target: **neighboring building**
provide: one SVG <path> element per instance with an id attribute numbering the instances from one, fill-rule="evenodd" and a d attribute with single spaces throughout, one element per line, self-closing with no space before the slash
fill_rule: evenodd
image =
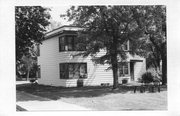
<path id="1" fill-rule="evenodd" d="M 63 26 L 61 27 L 56 29 L 47 33 L 46 32 L 45 39 L 39 47 L 38 65 L 40 67 L 38 75 L 40 76 L 37 83 L 42 84 L 55 86 L 59 86 L 72 87 L 77 86 L 77 83 L 78 79 L 84 80 L 83 81 L 83 85 L 86 86 L 92 86 L 101 85 L 107 83 L 111 85 L 113 84 L 113 77 L 112 70 L 106 70 L 109 66 L 105 64 L 106 65 L 95 64 L 91 60 L 91 56 L 84 58 L 82 56 L 78 56 L 74 57 L 72 56 L 82 51 L 84 49 L 78 50 L 77 51 L 76 42 L 76 37 L 77 31 L 81 29 L 81 28 L 73 26 Z M 141 57 L 137 56 L 132 57 L 128 52 L 127 54 L 128 56 L 127 61 L 123 66 L 122 64 L 118 70 L 119 82 L 120 83 L 122 83 L 122 79 L 126 79 L 129 81 L 127 82 L 136 81 L 146 69 L 145 59 Z M 127 42 L 127 45 L 123 48 L 128 51 L 129 49 L 129 42 Z M 98 55 L 100 56 L 104 54 L 103 50 L 100 51 Z"/>

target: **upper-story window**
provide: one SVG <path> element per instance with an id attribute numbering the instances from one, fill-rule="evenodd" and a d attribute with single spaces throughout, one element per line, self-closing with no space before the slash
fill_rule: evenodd
<path id="1" fill-rule="evenodd" d="M 74 38 L 76 37 L 71 36 L 67 36 L 66 40 L 67 38 L 67 45 L 68 49 L 67 47 L 68 51 L 71 51 L 75 49 L 74 46 Z"/>
<path id="2" fill-rule="evenodd" d="M 65 37 L 60 37 L 59 40 L 59 51 L 65 51 Z"/>
<path id="3" fill-rule="evenodd" d="M 125 50 L 129 50 L 129 47 L 128 49 L 129 46 L 128 47 L 129 42 L 128 40 L 127 43 L 126 41 L 124 45 L 123 46 L 124 51 Z"/>
<path id="4" fill-rule="evenodd" d="M 63 36 L 59 38 L 59 49 L 60 53 L 62 51 L 84 51 L 85 50 L 85 46 L 81 45 L 80 44 L 77 39 L 76 36 L 70 35 L 65 35 L 67 36 Z"/>
<path id="5" fill-rule="evenodd" d="M 121 50 L 121 48 L 125 51 L 128 51 L 129 49 L 129 41 L 126 42 L 121 46 L 120 45 L 118 49 Z"/>

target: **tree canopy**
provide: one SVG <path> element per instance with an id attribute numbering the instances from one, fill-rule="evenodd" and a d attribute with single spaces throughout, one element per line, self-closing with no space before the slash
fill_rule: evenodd
<path id="1" fill-rule="evenodd" d="M 145 55 L 148 61 L 149 61 L 149 66 L 154 65 L 152 66 L 158 69 L 160 68 L 160 63 L 162 60 L 162 84 L 167 84 L 167 47 L 166 26 L 166 7 L 161 5 L 162 6 L 158 6 L 149 6 L 144 8 L 146 12 L 145 16 L 143 17 L 144 19 L 144 25 L 145 29 L 144 31 L 146 36 L 142 41 L 141 45 L 141 49 L 143 49 L 146 54 Z"/>
<path id="2" fill-rule="evenodd" d="M 166 14 L 164 6 L 76 6 L 72 6 L 67 12 L 67 16 L 70 21 L 74 19 L 74 25 L 83 27 L 84 29 L 79 35 L 79 39 L 82 41 L 81 45 L 87 46 L 87 50 L 79 55 L 87 56 L 89 55 L 93 56 L 93 60 L 97 63 L 102 63 L 100 64 L 108 63 L 113 70 L 114 88 L 118 87 L 117 86 L 118 80 L 117 74 L 118 64 L 119 61 L 125 61 L 127 53 L 123 48 L 123 44 L 129 40 L 131 44 L 131 48 L 128 52 L 133 55 L 136 54 L 143 56 L 147 58 L 149 53 L 157 60 L 158 58 L 163 59 L 162 55 L 166 53 L 166 35 L 166 30 L 165 32 L 166 26 Z M 103 49 L 106 51 L 106 54 L 100 57 L 95 57 L 98 52 Z"/>
<path id="3" fill-rule="evenodd" d="M 113 79 L 114 81 L 113 88 L 117 88 L 118 84 L 118 62 L 122 62 L 126 61 L 127 53 L 128 52 L 123 49 L 123 46 L 128 40 L 131 41 L 137 42 L 143 35 L 144 29 L 145 28 L 138 23 L 140 23 L 138 19 L 144 14 L 144 12 L 141 8 L 141 6 L 81 6 L 75 7 L 73 6 L 68 10 L 67 15 L 69 18 L 69 20 L 75 20 L 74 24 L 82 27 L 85 29 L 80 33 L 79 37 L 80 39 L 87 38 L 85 43 L 87 47 L 87 50 L 83 53 L 80 55 L 86 56 L 90 55 L 94 56 L 93 60 L 97 63 L 102 63 L 100 64 L 108 63 L 113 72 Z M 106 54 L 100 57 L 95 57 L 98 52 L 103 49 L 106 51 Z M 133 51 L 131 51 L 131 54 L 134 54 L 137 49 L 133 49 Z"/>
<path id="4" fill-rule="evenodd" d="M 40 42 L 43 38 L 45 30 L 45 27 L 49 25 L 49 21 L 50 15 L 48 12 L 49 10 L 48 8 L 44 8 L 40 6 L 16 6 L 15 9 L 15 22 L 16 46 L 16 61 L 19 61 L 25 53 L 27 53 L 29 49 L 28 48 L 32 46 L 35 43 L 40 43 Z"/>

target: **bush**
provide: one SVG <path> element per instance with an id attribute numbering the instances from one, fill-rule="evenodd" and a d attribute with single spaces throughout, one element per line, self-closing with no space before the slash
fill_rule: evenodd
<path id="1" fill-rule="evenodd" d="M 123 79 L 122 82 L 122 84 L 127 84 L 128 80 L 127 79 Z"/>
<path id="2" fill-rule="evenodd" d="M 150 72 L 145 72 L 142 76 L 140 80 L 142 84 L 143 83 L 150 83 L 154 81 L 154 77 L 152 73 Z"/>

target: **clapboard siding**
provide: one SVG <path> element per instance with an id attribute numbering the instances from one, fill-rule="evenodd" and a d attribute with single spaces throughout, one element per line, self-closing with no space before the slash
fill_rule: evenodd
<path id="1" fill-rule="evenodd" d="M 99 85 L 102 83 L 111 83 L 112 85 L 112 72 L 111 70 L 107 71 L 104 70 L 107 69 L 108 65 L 96 65 L 91 61 L 91 57 L 84 58 L 80 56 L 74 57 L 73 59 L 72 55 L 76 54 L 78 52 L 69 51 L 63 52 L 59 52 L 59 42 L 58 37 L 53 37 L 55 38 L 48 39 L 42 42 L 42 45 L 40 45 L 40 50 L 41 54 L 38 58 L 38 64 L 41 65 L 41 78 L 38 80 L 40 84 L 44 84 L 56 86 L 64 86 L 68 87 L 73 86 L 77 86 L 77 79 L 60 79 L 59 68 L 59 63 L 63 63 L 80 62 L 86 62 L 87 64 L 87 68 L 88 78 L 86 79 L 84 79 L 84 85 L 91 86 L 95 85 Z M 101 51 L 97 56 L 100 56 L 104 54 L 106 52 Z"/>
<path id="2" fill-rule="evenodd" d="M 84 85 L 87 86 L 101 85 L 101 83 L 110 83 L 112 86 L 113 82 L 113 77 L 112 70 L 110 70 L 106 71 L 106 70 L 108 67 L 108 65 L 96 65 L 91 61 L 91 57 L 90 56 L 85 58 L 78 56 L 73 58 L 72 56 L 76 54 L 78 52 L 72 51 L 59 52 L 59 40 L 58 36 L 57 36 L 50 39 L 44 40 L 40 46 L 40 55 L 38 58 L 38 65 L 42 66 L 41 67 L 41 78 L 37 81 L 41 84 L 56 86 L 61 86 L 70 87 L 77 86 L 77 79 L 60 79 L 60 73 L 59 64 L 62 63 L 67 63 L 82 62 L 86 62 L 87 64 L 87 68 L 88 78 L 84 79 Z M 142 62 L 136 62 L 134 66 L 135 70 L 135 79 L 140 77 L 140 76 L 145 69 L 145 59 L 138 56 L 134 56 L 128 55 L 128 57 L 127 61 L 129 61 L 132 59 L 140 59 L 144 61 Z M 97 55 L 97 56 L 101 56 L 105 54 L 105 51 L 101 50 Z M 122 78 L 120 78 L 119 81 L 120 83 Z"/>

